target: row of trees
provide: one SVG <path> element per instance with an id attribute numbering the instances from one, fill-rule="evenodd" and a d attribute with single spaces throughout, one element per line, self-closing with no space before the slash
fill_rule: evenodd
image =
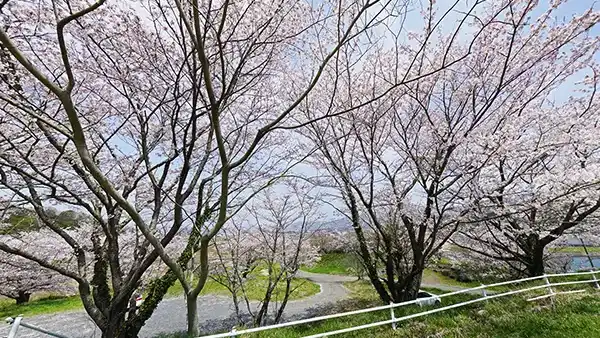
<path id="1" fill-rule="evenodd" d="M 507 11 L 481 31 L 468 57 L 459 64 L 393 90 L 389 96 L 369 105 L 356 104 L 356 109 L 336 120 L 321 121 L 310 126 L 304 135 L 319 148 L 313 163 L 325 172 L 320 179 L 336 190 L 341 202 L 337 207 L 352 224 L 360 246 L 359 252 L 371 282 L 384 302 L 415 299 L 425 265 L 458 230 L 453 243 L 503 261 L 531 276 L 544 273 L 543 254 L 546 247 L 566 232 L 577 226 L 579 230 L 600 206 L 598 158 L 598 114 L 596 57 L 598 50 L 598 37 L 589 31 L 598 21 L 598 14 L 590 10 L 580 16 L 561 22 L 554 19 L 557 4 L 535 19 L 535 2 L 507 3 Z M 426 71 L 444 61 L 446 46 L 443 41 L 438 46 L 437 58 L 417 58 L 417 69 Z M 569 97 L 560 97 L 557 93 L 583 74 L 587 74 L 580 83 L 580 92 Z M 315 103 L 315 107 L 305 107 L 307 113 L 329 109 L 336 106 Z M 352 106 L 354 92 L 341 90 L 349 94 L 339 98 Z"/>
<path id="2" fill-rule="evenodd" d="M 17 233 L 6 233 L 0 244 L 0 251 L 38 265 L 73 281 L 88 314 L 106 337 L 134 337 L 176 280 L 183 286 L 187 304 L 188 334 L 198 335 L 197 297 L 211 274 L 233 289 L 240 288 L 248 267 L 258 260 L 269 262 L 269 285 L 264 303 L 254 316 L 254 324 L 262 324 L 269 306 L 269 290 L 283 280 L 289 285 L 301 262 L 299 253 L 315 211 L 315 199 L 268 189 L 283 179 L 299 176 L 318 187 L 320 199 L 347 217 L 353 227 L 366 274 L 384 302 L 415 298 L 425 264 L 460 230 L 458 245 L 475 241 L 502 251 L 497 256 L 525 267 L 529 274 L 541 273 L 537 254 L 553 240 L 588 219 L 600 205 L 597 189 L 597 114 L 595 58 L 599 41 L 592 31 L 600 16 L 591 9 L 563 21 L 554 18 L 564 5 L 560 0 L 542 4 L 532 0 L 416 2 L 398 0 L 334 1 L 199 1 L 159 0 L 89 3 L 79 0 L 42 0 L 34 3 L 10 0 L 0 2 L 0 197 L 4 205 L 17 205 L 32 211 L 50 246 L 35 246 L 29 241 L 16 241 Z M 73 210 L 82 215 L 76 227 L 65 229 L 48 211 L 52 207 Z M 128 313 L 130 298 L 145 280 L 146 300 L 138 313 Z M 584 72 L 590 74 L 580 83 L 581 93 L 568 98 L 554 98 Z M 263 244 L 238 251 L 261 235 Z M 271 197 L 252 202 L 268 190 Z M 285 303 L 274 315 L 280 319 Z M 66 257 L 51 259 L 57 251 Z M 250 257 L 260 249 L 260 258 Z"/>

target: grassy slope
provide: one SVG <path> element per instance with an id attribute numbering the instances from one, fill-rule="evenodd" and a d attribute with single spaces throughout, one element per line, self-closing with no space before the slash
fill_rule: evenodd
<path id="1" fill-rule="evenodd" d="M 459 287 L 468 288 L 479 286 L 481 285 L 481 283 L 475 282 L 460 282 L 435 271 L 428 269 L 424 269 L 422 283 L 427 284 L 440 284 Z"/>
<path id="2" fill-rule="evenodd" d="M 355 274 L 356 269 L 357 265 L 357 261 L 355 257 L 351 254 L 343 253 L 328 253 L 321 256 L 321 258 L 318 262 L 311 266 L 306 266 L 301 269 L 309 272 L 326 274 L 345 275 L 350 275 Z"/>
<path id="3" fill-rule="evenodd" d="M 320 260 L 312 266 L 308 267 L 303 267 L 302 269 L 309 272 L 329 274 L 346 275 L 351 275 L 355 274 L 355 268 L 357 265 L 356 258 L 350 254 L 340 253 L 329 253 L 323 255 Z M 460 282 L 429 269 L 425 269 L 423 277 L 423 283 L 430 284 L 443 284 L 453 286 L 464 287 L 468 288 L 481 285 L 480 283 L 474 282 L 466 283 Z"/>
<path id="4" fill-rule="evenodd" d="M 537 302 L 533 303 L 525 301 L 526 296 L 499 299 L 494 301 L 482 302 L 401 323 L 396 331 L 391 330 L 388 325 L 344 334 L 343 337 L 363 337 L 367 335 L 371 337 L 454 337 L 458 338 L 481 337 L 526 337 L 530 338 L 589 337 L 600 337 L 600 300 L 598 291 L 591 291 L 587 294 L 581 295 L 558 296 L 554 309 L 546 303 Z M 245 337 L 263 337 L 292 338 L 389 319 L 389 310 L 383 311 L 296 327 L 270 331 Z M 360 282 L 347 283 L 348 288 L 353 292 L 353 299 L 340 307 L 339 311 L 349 310 L 378 304 L 376 296 L 368 284 Z M 396 317 L 418 312 L 419 308 L 413 306 L 395 310 Z M 445 298 L 443 304 L 448 305 L 474 297 L 468 295 Z"/>

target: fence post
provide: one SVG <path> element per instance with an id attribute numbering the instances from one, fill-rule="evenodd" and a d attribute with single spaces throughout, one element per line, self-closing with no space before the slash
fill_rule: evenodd
<path id="1" fill-rule="evenodd" d="M 6 321 L 7 323 L 12 324 L 10 331 L 8 335 L 8 338 L 16 338 L 17 336 L 17 332 L 19 328 L 21 320 L 22 320 L 22 316 L 17 316 L 15 319 L 11 318 L 7 318 Z"/>
<path id="2" fill-rule="evenodd" d="M 393 305 L 394 305 L 393 301 L 390 301 L 390 312 L 392 323 L 392 329 L 395 330 L 396 330 L 396 326 L 394 309 Z"/>
<path id="3" fill-rule="evenodd" d="M 482 288 L 483 286 L 482 290 L 482 294 L 483 298 L 486 298 L 488 295 L 484 284 L 481 284 Z"/>
<path id="4" fill-rule="evenodd" d="M 544 280 L 550 295 L 551 304 L 554 305 L 554 292 L 550 284 L 548 277 L 544 274 Z"/>
<path id="5" fill-rule="evenodd" d="M 238 336 L 235 334 L 237 331 L 236 327 L 234 325 L 231 330 L 231 337 L 235 337 L 234 338 Z"/>
<path id="6" fill-rule="evenodd" d="M 544 279 L 545 283 L 547 286 L 547 288 L 549 292 L 549 294 L 554 294 L 553 290 L 550 284 L 548 277 L 545 275 L 544 274 Z"/>
<path id="7" fill-rule="evenodd" d="M 594 288 L 599 289 L 600 289 L 600 286 L 597 279 L 595 272 L 595 270 L 590 270 L 594 273 L 592 273 L 594 285 Z"/>

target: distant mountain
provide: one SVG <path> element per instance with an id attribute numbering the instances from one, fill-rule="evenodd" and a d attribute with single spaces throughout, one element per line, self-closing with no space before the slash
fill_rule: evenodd
<path id="1" fill-rule="evenodd" d="M 352 230 L 351 222 L 346 219 L 336 219 L 334 220 L 327 221 L 319 225 L 318 226 L 320 231 L 348 231 Z"/>
<path id="2" fill-rule="evenodd" d="M 349 221 L 345 219 L 336 219 L 332 220 L 325 220 L 321 223 L 317 223 L 311 226 L 308 232 L 340 232 L 351 231 L 352 229 L 351 225 Z M 295 232 L 299 231 L 301 227 L 301 223 L 299 222 L 294 224 L 288 228 L 288 231 Z"/>

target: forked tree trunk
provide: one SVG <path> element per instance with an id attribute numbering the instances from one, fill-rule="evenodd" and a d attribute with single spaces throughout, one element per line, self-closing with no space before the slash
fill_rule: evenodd
<path id="1" fill-rule="evenodd" d="M 127 337 L 137 337 L 139 332 L 144 324 L 151 316 L 156 308 L 168 291 L 178 280 L 176 275 L 172 270 L 168 270 L 162 277 L 152 280 L 146 289 L 147 294 L 143 303 L 136 315 L 129 319 L 124 323 Z M 211 214 L 206 212 L 193 228 L 185 248 L 178 258 L 177 262 L 181 267 L 186 267 L 197 251 L 195 245 L 201 237 L 200 229 L 206 220 Z"/>
<path id="2" fill-rule="evenodd" d="M 281 304 L 278 309 L 276 315 L 274 319 L 274 324 L 278 324 L 281 320 L 282 319 L 285 308 L 287 305 L 291 291 L 291 285 L 292 279 L 287 277 L 286 282 L 286 287 L 284 297 Z"/>
<path id="3" fill-rule="evenodd" d="M 267 318 L 271 299 L 272 299 L 272 295 L 274 290 L 276 286 L 276 284 L 272 284 L 270 283 L 267 287 L 267 289 L 260 308 L 254 319 L 254 323 L 253 323 L 255 327 L 262 326 L 265 322 Z"/>

